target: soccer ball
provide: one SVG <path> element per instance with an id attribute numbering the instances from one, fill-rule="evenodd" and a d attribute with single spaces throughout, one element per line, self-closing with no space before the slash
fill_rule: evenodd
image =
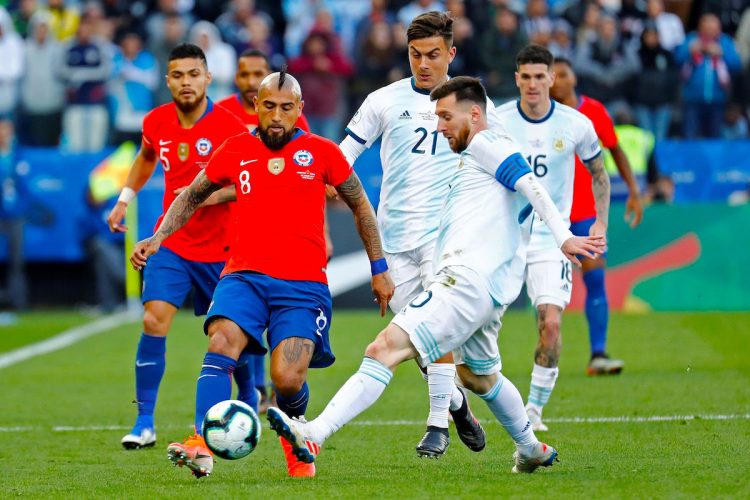
<path id="1" fill-rule="evenodd" d="M 243 458 L 252 452 L 258 444 L 261 434 L 261 424 L 255 411 L 249 406 L 241 401 L 235 400 L 226 400 L 216 404 L 207 411 L 202 424 L 202 433 L 209 449 L 218 456 L 225 459 L 232 460 Z"/>

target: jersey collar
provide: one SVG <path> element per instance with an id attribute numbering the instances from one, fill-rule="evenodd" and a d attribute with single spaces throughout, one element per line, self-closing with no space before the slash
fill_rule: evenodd
<path id="1" fill-rule="evenodd" d="M 417 87 L 415 82 L 415 78 L 411 76 L 410 80 L 411 86 L 414 91 L 420 94 L 426 95 L 430 95 L 431 91 Z"/>
<path id="2" fill-rule="evenodd" d="M 539 119 L 534 119 L 526 115 L 521 108 L 520 99 L 516 101 L 518 111 L 522 118 L 527 121 L 531 123 L 541 123 L 549 119 L 552 115 L 554 111 L 555 107 L 555 101 L 552 99 L 550 99 L 551 105 L 549 110 L 547 114 L 543 117 Z"/>
<path id="3" fill-rule="evenodd" d="M 297 127 L 295 127 L 295 133 L 287 144 L 291 143 L 294 140 L 300 137 L 306 133 L 305 131 Z M 258 137 L 258 132 L 259 128 L 257 126 L 250 134 L 254 136 Z"/>
<path id="4" fill-rule="evenodd" d="M 205 112 L 203 114 L 196 122 L 197 123 L 201 120 L 212 111 L 214 106 L 213 101 L 209 98 L 207 98 L 208 102 Z"/>

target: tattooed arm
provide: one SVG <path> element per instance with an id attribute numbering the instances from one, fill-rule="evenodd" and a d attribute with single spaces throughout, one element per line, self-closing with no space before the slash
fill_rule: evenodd
<path id="1" fill-rule="evenodd" d="M 233 185 L 229 185 L 218 190 L 211 194 L 204 202 L 200 204 L 198 208 L 201 208 L 213 205 L 236 201 L 236 187 Z M 173 194 L 178 195 L 184 191 L 190 186 L 185 186 L 175 190 Z"/>
<path id="2" fill-rule="evenodd" d="M 592 226 L 590 232 L 590 236 L 601 236 L 605 235 L 607 231 L 610 200 L 610 180 L 608 175 L 604 169 L 602 156 L 601 154 L 584 163 L 592 178 L 592 187 L 595 200 L 596 215 L 596 222 Z"/>
<path id="3" fill-rule="evenodd" d="M 213 193 L 223 186 L 212 183 L 202 170 L 194 180 L 173 202 L 166 213 L 158 230 L 153 236 L 142 241 L 136 245 L 130 258 L 130 262 L 136 270 L 140 270 L 146 263 L 147 259 L 157 251 L 163 241 L 182 227 L 191 217 L 199 206 Z"/>
<path id="4" fill-rule="evenodd" d="M 353 172 L 347 179 L 336 187 L 339 196 L 349 207 L 352 211 L 357 229 L 370 261 L 376 261 L 384 258 L 382 247 L 374 211 L 368 199 L 358 176 Z M 372 276 L 372 289 L 377 301 L 380 305 L 381 316 L 385 315 L 388 303 L 393 295 L 394 286 L 388 272 L 386 271 Z"/>

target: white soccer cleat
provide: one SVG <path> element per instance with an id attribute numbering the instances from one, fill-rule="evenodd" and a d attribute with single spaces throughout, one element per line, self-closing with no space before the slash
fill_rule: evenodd
<path id="1" fill-rule="evenodd" d="M 531 424 L 531 427 L 534 432 L 544 432 L 548 431 L 548 427 L 542 422 L 541 416 L 541 412 L 534 407 L 527 405 L 526 410 L 527 415 Z"/>
<path id="2" fill-rule="evenodd" d="M 153 447 L 156 441 L 156 435 L 154 429 L 144 427 L 142 428 L 136 427 L 131 430 L 131 432 L 122 438 L 121 443 L 125 449 L 138 449 L 148 447 Z"/>
<path id="3" fill-rule="evenodd" d="M 606 354 L 602 354 L 592 357 L 587 368 L 587 373 L 589 376 L 606 375 L 615 375 L 621 373 L 624 366 L 624 360 L 608 358 L 610 357 Z"/>
<path id="4" fill-rule="evenodd" d="M 266 414 L 272 430 L 291 444 L 292 448 L 292 452 L 299 461 L 310 464 L 314 462 L 320 448 L 320 444 L 310 441 L 305 435 L 303 426 L 305 422 L 288 417 L 284 412 L 277 408 L 273 407 L 269 407 Z"/>
<path id="5" fill-rule="evenodd" d="M 531 455 L 521 455 L 517 449 L 514 453 L 513 457 L 515 464 L 512 469 L 512 473 L 533 473 L 539 467 L 547 467 L 552 466 L 555 462 L 559 462 L 558 455 L 558 451 L 542 442 L 538 443 L 536 452 Z"/>

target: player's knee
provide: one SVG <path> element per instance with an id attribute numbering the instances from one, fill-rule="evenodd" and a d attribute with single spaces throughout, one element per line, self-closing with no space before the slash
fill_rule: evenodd
<path id="1" fill-rule="evenodd" d="M 384 329 L 375 339 L 375 340 L 368 345 L 365 351 L 365 356 L 369 357 L 385 364 L 387 356 L 390 350 L 386 334 Z"/>
<path id="2" fill-rule="evenodd" d="M 143 325 L 144 332 L 151 335 L 167 335 L 170 323 L 169 318 L 160 315 L 149 309 L 144 310 Z"/>
<path id="3" fill-rule="evenodd" d="M 306 370 L 285 367 L 281 369 L 278 367 L 271 367 L 271 377 L 274 388 L 277 392 L 285 396 L 292 396 L 298 393 L 302 388 L 306 379 Z"/>
<path id="4" fill-rule="evenodd" d="M 229 329 L 223 328 L 220 322 L 216 321 L 209 325 L 208 332 L 209 341 L 208 352 L 220 354 L 230 357 L 237 360 L 247 344 L 245 337 L 237 338 L 237 335 Z"/>

